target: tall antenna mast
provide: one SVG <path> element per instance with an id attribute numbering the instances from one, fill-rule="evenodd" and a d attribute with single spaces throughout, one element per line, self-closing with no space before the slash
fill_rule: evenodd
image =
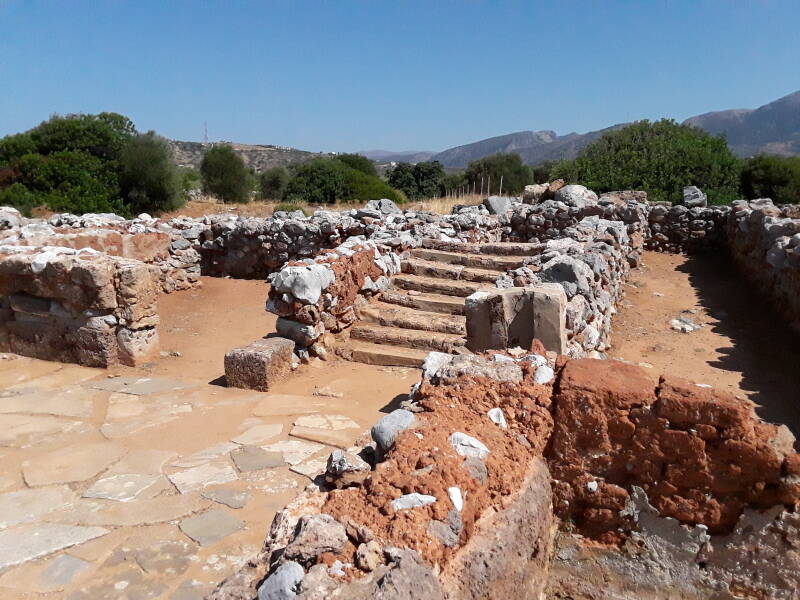
<path id="1" fill-rule="evenodd" d="M 204 142 L 203 140 L 204 145 L 208 145 L 208 139 L 207 122 L 204 122 Z"/>

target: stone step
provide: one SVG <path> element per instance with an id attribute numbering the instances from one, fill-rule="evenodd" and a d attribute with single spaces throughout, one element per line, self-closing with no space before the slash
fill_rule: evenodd
<path id="1" fill-rule="evenodd" d="M 374 302 L 359 310 L 361 320 L 379 325 L 407 329 L 411 329 L 454 334 L 459 335 L 466 335 L 465 317 L 464 316 L 425 311 L 382 302 Z"/>
<path id="2" fill-rule="evenodd" d="M 481 289 L 490 288 L 495 288 L 491 285 L 466 281 L 455 281 L 409 274 L 399 274 L 393 277 L 392 282 L 394 286 L 401 289 L 418 291 L 428 293 L 433 293 L 451 296 L 466 297 Z"/>
<path id="3" fill-rule="evenodd" d="M 411 255 L 417 258 L 433 262 L 461 265 L 468 267 L 491 270 L 502 272 L 524 266 L 524 257 L 485 255 L 454 252 L 422 248 L 416 248 L 411 250 Z"/>
<path id="4" fill-rule="evenodd" d="M 445 263 L 433 262 L 417 258 L 412 258 L 401 261 L 401 267 L 403 273 L 413 274 L 428 277 L 439 278 L 487 283 L 493 284 L 497 278 L 501 275 L 501 272 L 491 270 L 474 268 Z"/>
<path id="5" fill-rule="evenodd" d="M 506 256 L 534 256 L 540 254 L 544 246 L 541 244 L 518 242 L 497 242 L 475 243 L 445 241 L 426 238 L 422 240 L 422 247 L 426 249 L 431 249 L 452 252 L 474 254 Z"/>
<path id="6" fill-rule="evenodd" d="M 380 297 L 382 302 L 386 303 L 429 312 L 456 315 L 464 315 L 464 299 L 461 297 L 457 297 L 446 295 L 425 293 L 409 294 L 406 290 L 391 289 L 383 292 Z"/>
<path id="7" fill-rule="evenodd" d="M 367 342 L 351 341 L 350 345 L 352 349 L 351 360 L 367 364 L 385 366 L 414 367 L 416 368 L 421 367 L 428 353 L 427 351 L 388 345 L 375 344 Z"/>
<path id="8" fill-rule="evenodd" d="M 461 335 L 393 327 L 388 327 L 362 322 L 357 322 L 351 327 L 350 339 L 394 346 L 398 346 L 420 350 L 436 351 L 448 353 L 463 351 L 465 347 L 465 338 Z"/>

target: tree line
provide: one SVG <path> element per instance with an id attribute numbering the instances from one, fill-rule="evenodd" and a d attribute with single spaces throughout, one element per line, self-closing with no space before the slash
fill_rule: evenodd
<path id="1" fill-rule="evenodd" d="M 724 139 L 671 120 L 641 121 L 608 133 L 586 147 L 576 159 L 527 166 L 516 153 L 495 154 L 471 162 L 464 171 L 448 172 L 439 162 L 398 163 L 381 177 L 372 161 L 355 153 L 318 158 L 291 167 L 274 167 L 256 174 L 228 144 L 215 144 L 205 152 L 199 170 L 179 168 L 174 163 L 169 142 L 154 132 L 139 133 L 130 119 L 114 112 L 93 115 L 54 116 L 28 131 L 0 138 L 0 205 L 13 205 L 27 215 L 38 206 L 61 212 L 112 212 L 128 216 L 144 212 L 157 214 L 178 208 L 186 200 L 188 190 L 201 189 L 227 202 L 248 202 L 256 198 L 285 202 L 283 208 L 297 208 L 304 204 L 334 204 L 388 198 L 398 203 L 466 193 L 520 195 L 526 185 L 561 178 L 570 183 L 580 183 L 600 193 L 623 189 L 644 189 L 651 200 L 681 202 L 684 185 L 697 185 L 705 191 L 712 203 L 723 204 L 740 197 L 769 197 L 780 204 L 800 202 L 800 157 L 758 156 L 746 159 L 737 158 L 729 149 Z"/>

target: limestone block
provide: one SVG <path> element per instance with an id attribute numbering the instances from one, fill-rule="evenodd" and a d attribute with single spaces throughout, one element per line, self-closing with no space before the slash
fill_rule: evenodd
<path id="1" fill-rule="evenodd" d="M 534 286 L 509 288 L 478 292 L 466 298 L 465 305 L 467 332 L 467 347 L 477 353 L 491 349 L 505 349 L 517 346 L 528 349 L 535 338 L 541 340 L 547 350 L 564 353 L 566 349 L 566 296 L 562 287 L 557 284 L 542 284 Z"/>
<path id="2" fill-rule="evenodd" d="M 268 391 L 271 385 L 282 379 L 290 372 L 294 343 L 289 339 L 277 337 L 259 339 L 247 346 L 232 350 L 226 354 L 224 360 L 227 386 L 264 391 Z"/>

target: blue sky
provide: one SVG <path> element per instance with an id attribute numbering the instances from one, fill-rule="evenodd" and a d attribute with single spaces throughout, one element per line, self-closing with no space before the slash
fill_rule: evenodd
<path id="1" fill-rule="evenodd" d="M 175 139 L 200 140 L 207 121 L 210 139 L 285 145 L 314 150 L 404 149 L 435 150 L 526 128 L 584 132 L 629 120 L 667 116 L 679 119 L 710 110 L 758 106 L 800 89 L 800 0 L 565 1 L 369 1 L 363 0 L 227 2 L 30 0 L 0 0 L 0 136 L 29 128 L 54 113 L 116 111 L 130 116 L 140 130 L 152 129 Z"/>

